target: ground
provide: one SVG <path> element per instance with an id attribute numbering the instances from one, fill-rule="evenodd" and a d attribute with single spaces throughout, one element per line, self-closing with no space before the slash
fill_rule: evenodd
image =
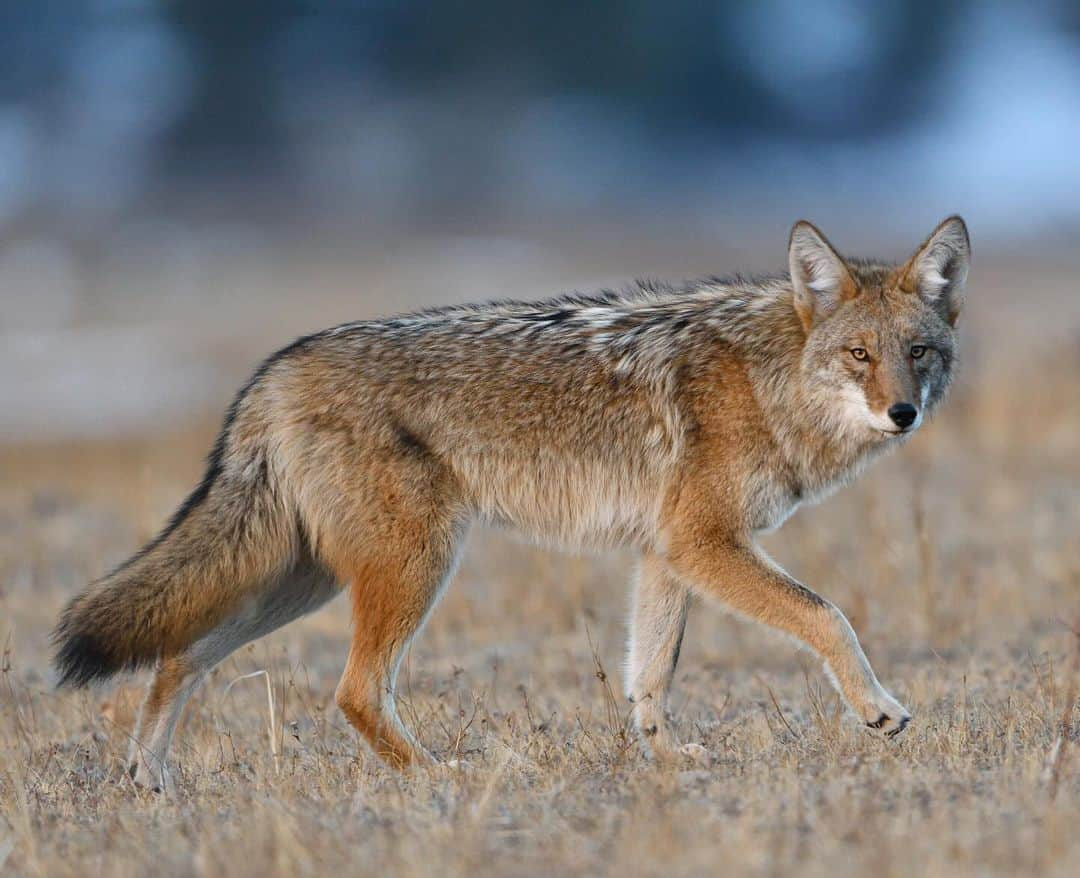
<path id="1" fill-rule="evenodd" d="M 785 566 L 847 611 L 883 683 L 913 711 L 914 722 L 900 740 L 884 742 L 846 717 L 816 662 L 793 643 L 702 602 L 693 611 L 671 701 L 678 735 L 709 750 L 711 763 L 658 768 L 644 759 L 630 733 L 620 678 L 630 556 L 569 558 L 490 532 L 473 533 L 459 576 L 410 655 L 402 679 L 403 715 L 427 746 L 456 766 L 403 777 L 368 756 L 332 702 L 349 638 L 345 600 L 242 651 L 217 669 L 189 706 L 174 749 L 177 790 L 171 797 L 135 789 L 121 768 L 144 679 L 130 678 L 86 693 L 53 689 L 47 635 L 64 600 L 151 535 L 196 480 L 215 427 L 204 419 L 93 439 L 8 442 L 0 446 L 0 873 L 23 875 L 375 875 L 827 874 L 833 876 L 1073 875 L 1080 858 L 1080 711 L 1073 706 L 1080 616 L 1080 318 L 1069 272 L 1045 268 L 1036 285 L 1022 266 L 977 268 L 965 327 L 963 375 L 941 416 L 898 453 L 823 505 L 802 511 L 766 544 Z"/>

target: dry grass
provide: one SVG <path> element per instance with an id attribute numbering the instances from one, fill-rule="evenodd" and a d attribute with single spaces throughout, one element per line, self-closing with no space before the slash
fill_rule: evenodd
<path id="1" fill-rule="evenodd" d="M 1065 276 L 1035 299 L 1010 297 L 1007 276 L 983 274 L 969 332 L 965 378 L 943 416 L 902 452 L 819 509 L 804 511 L 768 544 L 785 565 L 847 609 L 883 681 L 914 711 L 915 723 L 901 741 L 885 744 L 847 721 L 815 664 L 787 641 L 700 605 L 693 616 L 673 698 L 679 735 L 705 744 L 717 757 L 712 768 L 660 769 L 645 763 L 627 732 L 628 705 L 617 693 L 629 557 L 567 559 L 487 533 L 476 533 L 457 581 L 411 656 L 404 682 L 404 714 L 426 744 L 442 755 L 463 757 L 471 767 L 409 777 L 395 775 L 365 754 L 331 700 L 349 640 L 343 601 L 238 653 L 217 670 L 189 707 L 174 750 L 180 789 L 172 799 L 135 790 L 121 770 L 140 680 L 89 693 L 54 692 L 47 668 L 47 633 L 64 599 L 151 534 L 193 481 L 212 428 L 124 442 L 0 450 L 0 873 L 37 875 L 506 874 L 815 874 L 844 875 L 1073 874 L 1080 859 L 1080 713 L 1075 706 L 1077 637 L 1069 630 L 1080 610 L 1080 444 L 1078 310 Z M 272 687 L 272 717 L 264 677 L 242 677 L 265 669 Z"/>

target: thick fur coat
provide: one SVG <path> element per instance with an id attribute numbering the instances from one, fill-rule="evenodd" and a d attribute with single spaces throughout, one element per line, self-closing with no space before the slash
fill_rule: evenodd
<path id="1" fill-rule="evenodd" d="M 241 645 L 320 605 L 345 587 L 352 592 L 355 632 L 337 703 L 378 754 L 399 766 L 430 758 L 398 720 L 393 695 L 399 659 L 451 576 L 465 531 L 474 520 L 505 527 L 569 550 L 629 546 L 641 552 L 626 681 L 638 726 L 657 757 L 675 758 L 681 750 L 665 729 L 664 707 L 692 591 L 716 598 L 735 611 L 790 633 L 817 651 L 855 714 L 866 724 L 895 735 L 908 723 L 908 712 L 880 686 L 843 614 L 771 563 L 754 544 L 755 534 L 777 527 L 797 508 L 846 482 L 874 457 L 904 441 L 939 404 L 949 384 L 969 257 L 967 230 L 957 216 L 944 221 L 908 261 L 898 266 L 843 259 L 812 225 L 796 223 L 789 244 L 789 274 L 767 279 L 711 279 L 680 287 L 644 282 L 619 292 L 445 307 L 388 319 L 342 325 L 298 340 L 266 361 L 232 404 L 202 482 L 155 540 L 68 605 L 56 631 L 61 682 L 82 684 L 153 662 L 159 669 L 142 714 L 131 765 L 140 782 L 165 784 L 168 742 L 185 700 L 210 667 Z"/>

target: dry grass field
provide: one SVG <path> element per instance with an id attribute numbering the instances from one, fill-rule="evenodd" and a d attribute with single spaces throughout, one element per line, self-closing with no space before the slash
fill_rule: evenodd
<path id="1" fill-rule="evenodd" d="M 216 425 L 204 419 L 97 440 L 6 443 L 0 452 L 0 875 L 624 875 L 783 874 L 846 876 L 1076 875 L 1080 861 L 1080 710 L 1075 708 L 1080 590 L 1080 306 L 1070 263 L 1038 267 L 977 265 L 965 328 L 963 376 L 941 416 L 900 452 L 822 506 L 802 511 L 766 545 L 784 565 L 846 610 L 884 684 L 912 709 L 915 722 L 898 742 L 883 742 L 847 720 L 816 663 L 787 640 L 700 602 L 694 609 L 672 696 L 678 734 L 709 749 L 714 763 L 661 769 L 645 761 L 629 733 L 620 676 L 630 557 L 569 558 L 489 532 L 474 532 L 458 578 L 408 659 L 402 682 L 404 716 L 431 750 L 467 766 L 401 777 L 366 755 L 332 700 L 349 641 L 345 600 L 241 651 L 217 669 L 186 712 L 173 752 L 178 789 L 172 798 L 135 789 L 122 769 L 143 679 L 85 692 L 55 691 L 48 665 L 48 632 L 63 601 L 150 536 L 196 480 Z M 263 348 L 311 326 L 300 321 L 262 335 Z M 304 314 L 332 320 L 346 316 L 336 305 Z"/>

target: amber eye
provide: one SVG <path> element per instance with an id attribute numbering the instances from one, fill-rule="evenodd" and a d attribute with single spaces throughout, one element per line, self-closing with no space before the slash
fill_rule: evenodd
<path id="1" fill-rule="evenodd" d="M 868 360 L 869 356 L 866 348 L 856 347 L 849 350 L 851 354 L 856 360 L 863 362 Z"/>
<path id="2" fill-rule="evenodd" d="M 919 359 L 923 357 L 926 352 L 926 347 L 922 345 L 913 345 L 910 350 L 910 354 L 913 359 Z"/>

